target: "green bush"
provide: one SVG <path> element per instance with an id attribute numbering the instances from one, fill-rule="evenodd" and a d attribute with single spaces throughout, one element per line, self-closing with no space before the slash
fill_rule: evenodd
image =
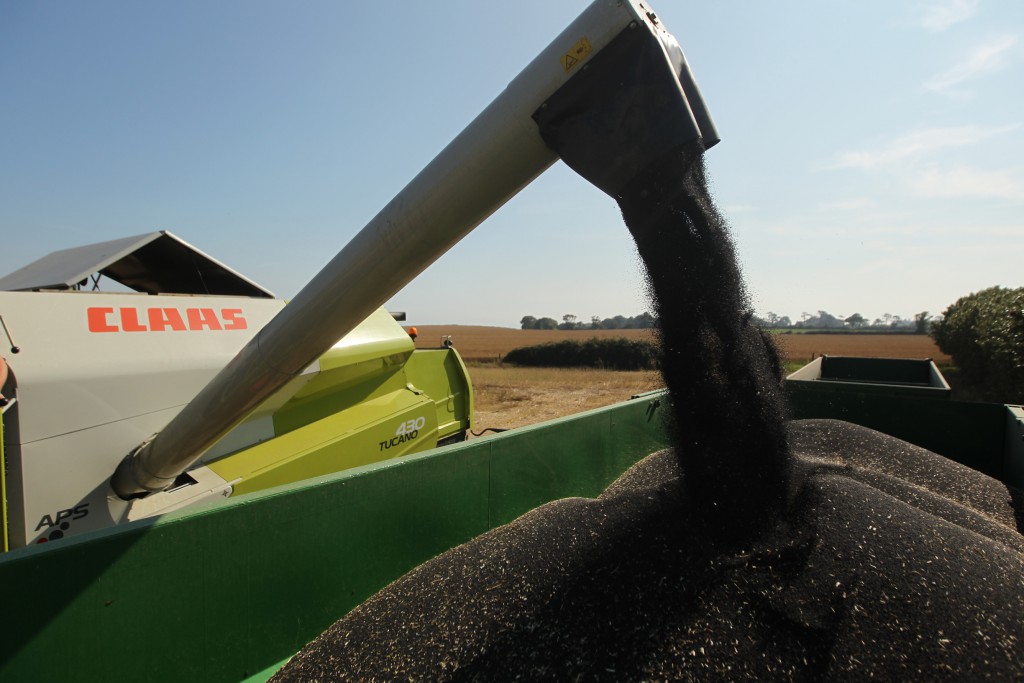
<path id="1" fill-rule="evenodd" d="M 1024 288 L 1012 289 L 993 287 L 961 298 L 945 310 L 943 320 L 932 324 L 931 335 L 941 350 L 951 356 L 967 383 L 986 389 L 986 396 L 992 400 L 1013 403 L 1024 402 Z"/>
<path id="2" fill-rule="evenodd" d="M 660 350 L 656 344 L 646 340 L 631 340 L 619 338 L 605 339 L 592 338 L 585 341 L 574 341 L 570 340 L 514 349 L 505 356 L 502 361 L 517 365 L 539 367 L 588 367 L 618 370 L 651 370 L 660 368 Z"/>

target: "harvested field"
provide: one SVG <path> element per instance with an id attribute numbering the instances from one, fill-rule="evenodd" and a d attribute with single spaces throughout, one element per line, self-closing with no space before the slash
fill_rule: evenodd
<path id="1" fill-rule="evenodd" d="M 930 358 L 940 365 L 948 365 L 951 361 L 949 356 L 942 353 L 929 336 L 925 335 L 897 334 L 861 334 L 780 334 L 776 336 L 777 345 L 789 361 L 808 361 L 813 357 L 824 355 L 862 357 L 910 358 Z"/>
<path id="2" fill-rule="evenodd" d="M 625 372 L 605 370 L 546 368 L 517 368 L 495 364 L 487 365 L 471 364 L 469 368 L 475 396 L 475 431 L 490 428 L 509 429 L 561 417 L 620 402 L 636 394 L 661 388 L 663 384 L 660 374 L 654 371 Z"/>
<path id="3" fill-rule="evenodd" d="M 445 337 L 451 336 L 454 345 L 467 363 L 480 362 L 496 362 L 514 348 L 567 340 L 585 340 L 591 338 L 618 338 L 654 340 L 654 330 L 525 330 L 497 327 L 454 325 L 417 325 L 419 336 L 416 343 L 418 348 L 437 348 Z"/>
<path id="4" fill-rule="evenodd" d="M 514 348 L 570 339 L 583 340 L 593 337 L 604 338 L 653 339 L 653 330 L 521 330 L 510 328 L 456 325 L 418 325 L 418 348 L 438 347 L 445 336 L 451 336 L 455 346 L 467 363 L 497 361 Z M 893 334 L 780 334 L 776 337 L 778 344 L 790 362 L 809 361 L 813 356 L 830 355 L 863 357 L 932 358 L 939 365 L 950 364 L 950 359 L 938 349 L 931 338 L 925 335 Z"/>
<path id="5" fill-rule="evenodd" d="M 521 368 L 500 364 L 500 359 L 514 348 L 570 339 L 583 340 L 593 337 L 606 338 L 653 339 L 653 330 L 520 330 L 509 328 L 455 325 L 418 325 L 417 348 L 437 347 L 449 335 L 469 367 L 475 395 L 475 429 L 520 427 L 627 400 L 631 395 L 664 387 L 658 372 L 625 372 L 593 369 Z M 930 337 L 923 335 L 863 334 L 780 334 L 775 339 L 791 365 L 801 365 L 821 354 L 864 357 L 931 358 L 941 365 L 950 363 L 950 359 L 939 351 Z"/>

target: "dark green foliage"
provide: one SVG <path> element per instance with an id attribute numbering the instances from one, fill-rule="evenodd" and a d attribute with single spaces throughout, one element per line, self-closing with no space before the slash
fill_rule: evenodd
<path id="1" fill-rule="evenodd" d="M 929 322 L 932 316 L 929 315 L 928 311 L 923 311 L 914 315 L 915 334 L 928 334 Z"/>
<path id="2" fill-rule="evenodd" d="M 557 321 L 549 317 L 545 317 L 537 320 L 535 325 L 531 329 L 553 330 L 558 328 L 558 324 Z"/>
<path id="3" fill-rule="evenodd" d="M 523 366 L 546 367 L 588 367 L 618 370 L 654 370 L 659 368 L 660 353 L 657 345 L 651 341 L 620 339 L 621 338 L 605 339 L 592 338 L 585 341 L 570 340 L 514 349 L 503 358 L 504 362 Z"/>
<path id="4" fill-rule="evenodd" d="M 949 354 L 960 369 L 964 380 L 970 384 L 988 389 L 987 395 L 994 401 L 1015 403 L 1024 401 L 1024 288 L 1010 289 L 999 287 L 993 287 L 963 297 L 946 309 L 943 320 L 932 324 L 932 336 L 941 350 Z"/>

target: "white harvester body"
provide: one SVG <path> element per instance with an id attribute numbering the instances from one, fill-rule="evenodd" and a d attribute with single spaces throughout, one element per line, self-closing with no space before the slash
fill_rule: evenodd
<path id="1" fill-rule="evenodd" d="M 31 543 L 68 523 L 75 532 L 112 525 L 126 512 L 124 504 L 108 510 L 109 477 L 126 453 L 158 431 L 191 400 L 255 333 L 285 306 L 281 300 L 238 297 L 159 295 L 65 291 L 0 292 L 0 310 L 20 349 L 18 354 L 5 354 L 17 388 L 17 402 L 6 409 L 16 411 L 21 455 L 8 461 L 18 470 L 8 472 L 7 487 L 11 538 L 15 545 Z"/>

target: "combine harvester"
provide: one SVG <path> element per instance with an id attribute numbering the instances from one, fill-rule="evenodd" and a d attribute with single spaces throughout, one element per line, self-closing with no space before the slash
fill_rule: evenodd
<path id="1" fill-rule="evenodd" d="M 413 341 L 387 311 L 378 308 L 339 341 L 301 362 L 305 367 L 262 398 L 252 399 L 243 421 L 226 433 L 222 419 L 195 422 L 185 435 L 207 440 L 174 463 L 139 464 L 155 433 L 157 445 L 168 437 L 169 421 L 246 345 L 257 354 L 257 335 L 271 320 L 293 310 L 264 289 L 169 233 L 155 233 L 56 252 L 0 280 L 0 297 L 3 322 L 21 344 L 9 359 L 10 371 L 3 395 L 17 397 L 5 407 L 5 549 L 50 542 L 219 498 L 234 496 L 464 440 L 470 421 L 472 398 L 468 373 L 454 348 L 415 351 Z M 94 287 L 105 277 L 131 290 L 131 294 L 79 290 L 92 274 Z M 283 351 L 301 352 L 302 329 L 284 325 Z M 233 386 L 247 399 L 271 381 L 262 376 Z M 277 354 L 258 360 L 260 372 L 274 374 Z M 124 483 L 110 477 L 124 457 Z M 158 475 L 150 480 L 139 475 L 139 466 Z M 215 392 L 214 404 L 221 407 L 227 400 Z M 180 444 L 163 453 L 182 454 Z"/>
<path id="2" fill-rule="evenodd" d="M 666 150 L 685 144 L 713 145 L 719 140 L 679 46 L 645 2 L 597 0 L 560 35 L 288 304 L 168 232 L 57 252 L 0 280 L 0 310 L 9 372 L 2 388 L 4 555 L 0 561 L 5 627 L 0 643 L 0 680 L 263 681 L 313 637 L 386 584 L 426 560 L 554 498 L 595 495 L 635 461 L 665 445 L 660 391 L 604 409 L 459 445 L 472 423 L 472 392 L 464 365 L 454 349 L 417 350 L 382 304 L 559 158 L 544 142 L 552 134 L 568 145 L 562 124 L 606 131 L 610 142 L 628 141 L 629 154 L 587 148 L 571 162 L 605 169 L 597 184 L 607 191 L 626 182 Z M 90 275 L 116 280 L 134 293 L 82 292 Z M 1005 434 L 1020 426 L 1006 417 Z"/>
<path id="3" fill-rule="evenodd" d="M 24 351 L 12 355 L 9 394 L 18 396 L 10 420 L 10 544 L 15 547 L 62 538 L 166 512 L 217 497 L 237 495 L 334 472 L 460 438 L 470 426 L 471 395 L 465 370 L 454 350 L 414 355 L 412 342 L 380 306 L 559 158 L 542 137 L 559 134 L 566 122 L 606 131 L 629 142 L 627 157 L 607 159 L 593 149 L 586 163 L 606 169 L 602 183 L 619 186 L 667 150 L 697 139 L 708 147 L 718 140 L 678 44 L 643 3 L 597 2 L 512 82 L 502 94 L 364 228 L 287 306 L 263 289 L 170 234 L 160 233 L 57 252 L 0 280 L 0 314 Z M 77 291 L 95 273 L 157 298 Z"/>

